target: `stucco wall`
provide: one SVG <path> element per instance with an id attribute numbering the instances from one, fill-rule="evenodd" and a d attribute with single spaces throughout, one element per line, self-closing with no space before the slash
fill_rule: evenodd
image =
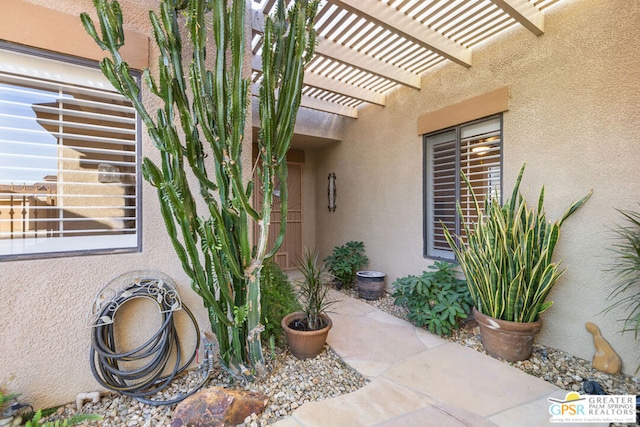
<path id="1" fill-rule="evenodd" d="M 191 289 L 166 233 L 160 212 L 155 189 L 145 182 L 142 191 L 142 223 L 143 249 L 141 253 L 54 258 L 24 261 L 1 262 L 0 293 L 0 387 L 4 392 L 21 393 L 20 399 L 33 405 L 36 409 L 74 401 L 76 394 L 100 389 L 89 369 L 90 330 L 89 325 L 91 304 L 99 289 L 116 276 L 132 270 L 158 270 L 171 277 L 177 285 L 183 301 L 195 314 L 202 330 L 210 329 L 207 315 L 201 300 Z M 144 302 L 125 305 L 115 322 L 123 321 L 118 328 L 129 329 L 131 340 L 148 337 L 158 329 L 157 306 Z M 121 0 L 125 18 L 125 28 L 150 36 L 152 32 L 148 23 L 148 10 L 158 4 L 155 0 Z M 34 4 L 78 16 L 82 11 L 94 11 L 92 0 L 29 0 Z M 176 322 L 186 351 L 193 349 L 194 335 L 184 315 Z M 160 161 L 158 153 L 143 129 L 142 155 Z M 158 107 L 145 90 L 142 98 L 150 110 Z M 158 53 L 152 43 L 149 60 L 153 71 Z M 251 164 L 251 149 L 243 151 L 245 164 Z M 250 135 L 250 117 L 244 134 Z M 250 166 L 244 172 L 250 174 Z"/>
<path id="2" fill-rule="evenodd" d="M 509 190 L 521 165 L 528 163 L 522 187 L 534 201 L 542 184 L 546 186 L 548 217 L 560 217 L 568 205 L 593 189 L 594 195 L 583 208 L 564 224 L 556 254 L 568 269 L 551 296 L 556 304 L 543 315 L 545 324 L 538 341 L 590 360 L 594 352 L 592 339 L 583 326 L 587 320 L 600 325 L 604 335 L 623 358 L 625 372 L 632 373 L 640 361 L 632 334 L 619 335 L 614 315 L 598 315 L 606 305 L 610 276 L 603 271 L 610 262 L 608 248 L 611 242 L 608 227 L 621 220 L 614 209 L 638 209 L 640 200 L 637 166 L 640 152 L 637 136 L 640 132 L 640 80 L 638 76 L 640 61 L 636 47 L 640 34 L 640 3 L 626 0 L 584 0 L 566 2 L 545 12 L 545 35 L 536 37 L 523 28 L 514 28 L 490 43 L 473 48 L 473 67 L 468 69 L 454 64 L 445 64 L 423 76 L 423 90 L 399 89 L 388 95 L 386 107 L 368 106 L 360 109 L 359 118 L 346 126 L 343 142 L 318 152 L 316 187 L 320 207 L 326 203 L 326 174 L 335 171 L 337 178 L 337 210 L 333 213 L 317 209 L 317 243 L 323 257 L 334 246 L 350 240 L 363 240 L 371 262 L 369 268 L 387 272 L 387 287 L 398 277 L 421 273 L 433 261 L 423 258 L 422 218 L 422 138 L 416 134 L 417 117 L 508 84 L 511 92 L 510 110 L 504 114 L 504 189 Z"/>

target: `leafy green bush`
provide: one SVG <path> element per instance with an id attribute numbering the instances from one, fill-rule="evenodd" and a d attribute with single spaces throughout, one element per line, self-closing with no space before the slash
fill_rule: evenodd
<path id="1" fill-rule="evenodd" d="M 268 339 L 273 338 L 278 346 L 285 346 L 285 338 L 280 324 L 283 317 L 290 313 L 301 310 L 301 305 L 298 303 L 295 292 L 288 277 L 273 260 L 271 260 L 264 264 L 261 275 L 261 321 L 265 328 L 262 334 L 263 339 Z"/>
<path id="2" fill-rule="evenodd" d="M 368 264 L 368 259 L 365 255 L 365 248 L 363 242 L 355 241 L 349 241 L 344 245 L 335 247 L 330 255 L 324 258 L 323 262 L 325 262 L 329 271 L 340 284 L 345 287 L 351 287 L 355 282 L 357 271 Z"/>
<path id="3" fill-rule="evenodd" d="M 408 318 L 411 322 L 420 327 L 426 327 L 432 332 L 442 335 L 450 335 L 453 329 L 457 329 L 459 325 L 458 321 L 468 315 L 473 303 L 465 280 L 457 279 L 453 264 L 445 262 L 436 262 L 428 268 L 436 271 L 425 271 L 420 277 L 411 275 L 396 280 L 393 284 L 393 291 L 392 295 L 395 299 L 395 304 L 405 306 L 408 310 Z"/>

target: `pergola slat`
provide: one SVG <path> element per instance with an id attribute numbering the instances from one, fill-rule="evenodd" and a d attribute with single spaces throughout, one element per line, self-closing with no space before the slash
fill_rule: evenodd
<path id="1" fill-rule="evenodd" d="M 320 55 L 383 78 L 405 86 L 417 89 L 421 89 L 421 77 L 414 73 L 409 72 L 373 57 L 365 54 L 323 37 L 317 37 L 318 44 L 315 49 L 315 54 Z M 253 15 L 252 24 L 253 31 L 262 34 L 264 26 L 264 15 L 256 10 Z"/>
<path id="2" fill-rule="evenodd" d="M 563 0 L 327 0 L 321 2 L 315 21 L 318 41 L 313 60 L 306 67 L 303 103 L 312 104 L 317 101 L 321 111 L 339 111 L 334 114 L 344 114 L 335 105 L 346 106 L 346 116 L 357 117 L 357 106 L 366 103 L 385 105 L 385 92 L 400 85 L 420 90 L 423 73 L 446 60 L 468 67 L 472 64 L 471 48 L 515 25 L 522 25 L 537 36 L 544 33 L 544 11 Z M 250 45 L 253 55 L 254 82 L 261 82 L 260 57 L 263 41 L 264 14 L 275 13 L 276 0 L 252 0 L 254 35 Z M 285 0 L 289 7 L 295 0 Z"/>
<path id="3" fill-rule="evenodd" d="M 421 24 L 410 17 L 396 10 L 377 0 L 330 0 L 331 3 L 358 15 L 406 38 L 457 63 L 466 67 L 471 67 L 471 51 L 457 44 L 433 30 Z"/>
<path id="4" fill-rule="evenodd" d="M 345 105 L 339 103 L 326 101 L 318 98 L 303 94 L 301 98 L 301 102 L 300 106 L 306 108 L 352 118 L 358 118 L 358 112 L 357 108 Z M 259 94 L 259 84 L 252 84 L 252 95 L 257 97 Z"/>
<path id="5" fill-rule="evenodd" d="M 537 36 L 544 34 L 544 15 L 534 6 L 527 0 L 491 0 L 491 2 L 498 6 L 518 22 L 530 31 Z"/>
<path id="6" fill-rule="evenodd" d="M 349 97 L 358 99 L 370 103 L 383 106 L 385 105 L 385 95 L 374 91 L 359 87 L 322 75 L 316 73 L 306 72 L 304 76 L 304 84 L 310 86 L 345 95 Z M 252 70 L 256 72 L 262 72 L 262 59 L 260 55 L 254 55 L 252 59 Z"/>

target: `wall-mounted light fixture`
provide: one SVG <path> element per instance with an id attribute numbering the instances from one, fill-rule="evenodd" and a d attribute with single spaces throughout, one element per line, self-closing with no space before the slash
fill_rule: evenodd
<path id="1" fill-rule="evenodd" d="M 487 145 L 481 145 L 472 148 L 472 152 L 480 156 L 481 155 L 483 155 L 491 149 L 491 147 Z"/>
<path id="2" fill-rule="evenodd" d="M 495 147 L 494 144 L 495 141 L 499 140 L 499 136 L 493 136 L 491 137 L 474 141 L 475 145 L 471 150 L 475 155 L 482 156 Z"/>
<path id="3" fill-rule="evenodd" d="M 333 172 L 328 175 L 328 208 L 330 212 L 334 212 L 336 208 L 336 176 Z"/>

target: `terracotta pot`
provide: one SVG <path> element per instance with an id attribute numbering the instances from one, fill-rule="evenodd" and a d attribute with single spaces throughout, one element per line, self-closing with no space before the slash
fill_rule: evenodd
<path id="1" fill-rule="evenodd" d="M 322 352 L 325 343 L 329 332 L 332 326 L 332 320 L 326 315 L 322 314 L 321 317 L 327 326 L 319 330 L 311 331 L 301 331 L 290 328 L 290 324 L 305 317 L 304 312 L 295 312 L 284 317 L 280 323 L 286 335 L 289 348 L 292 354 L 299 359 L 313 358 Z"/>
<path id="2" fill-rule="evenodd" d="M 503 359 L 507 361 L 514 362 L 525 360 L 530 357 L 535 336 L 541 330 L 542 322 L 541 318 L 531 323 L 511 322 L 494 318 L 481 313 L 474 307 L 473 310 L 474 318 L 479 324 L 482 343 L 484 348 L 489 355 Z"/>

